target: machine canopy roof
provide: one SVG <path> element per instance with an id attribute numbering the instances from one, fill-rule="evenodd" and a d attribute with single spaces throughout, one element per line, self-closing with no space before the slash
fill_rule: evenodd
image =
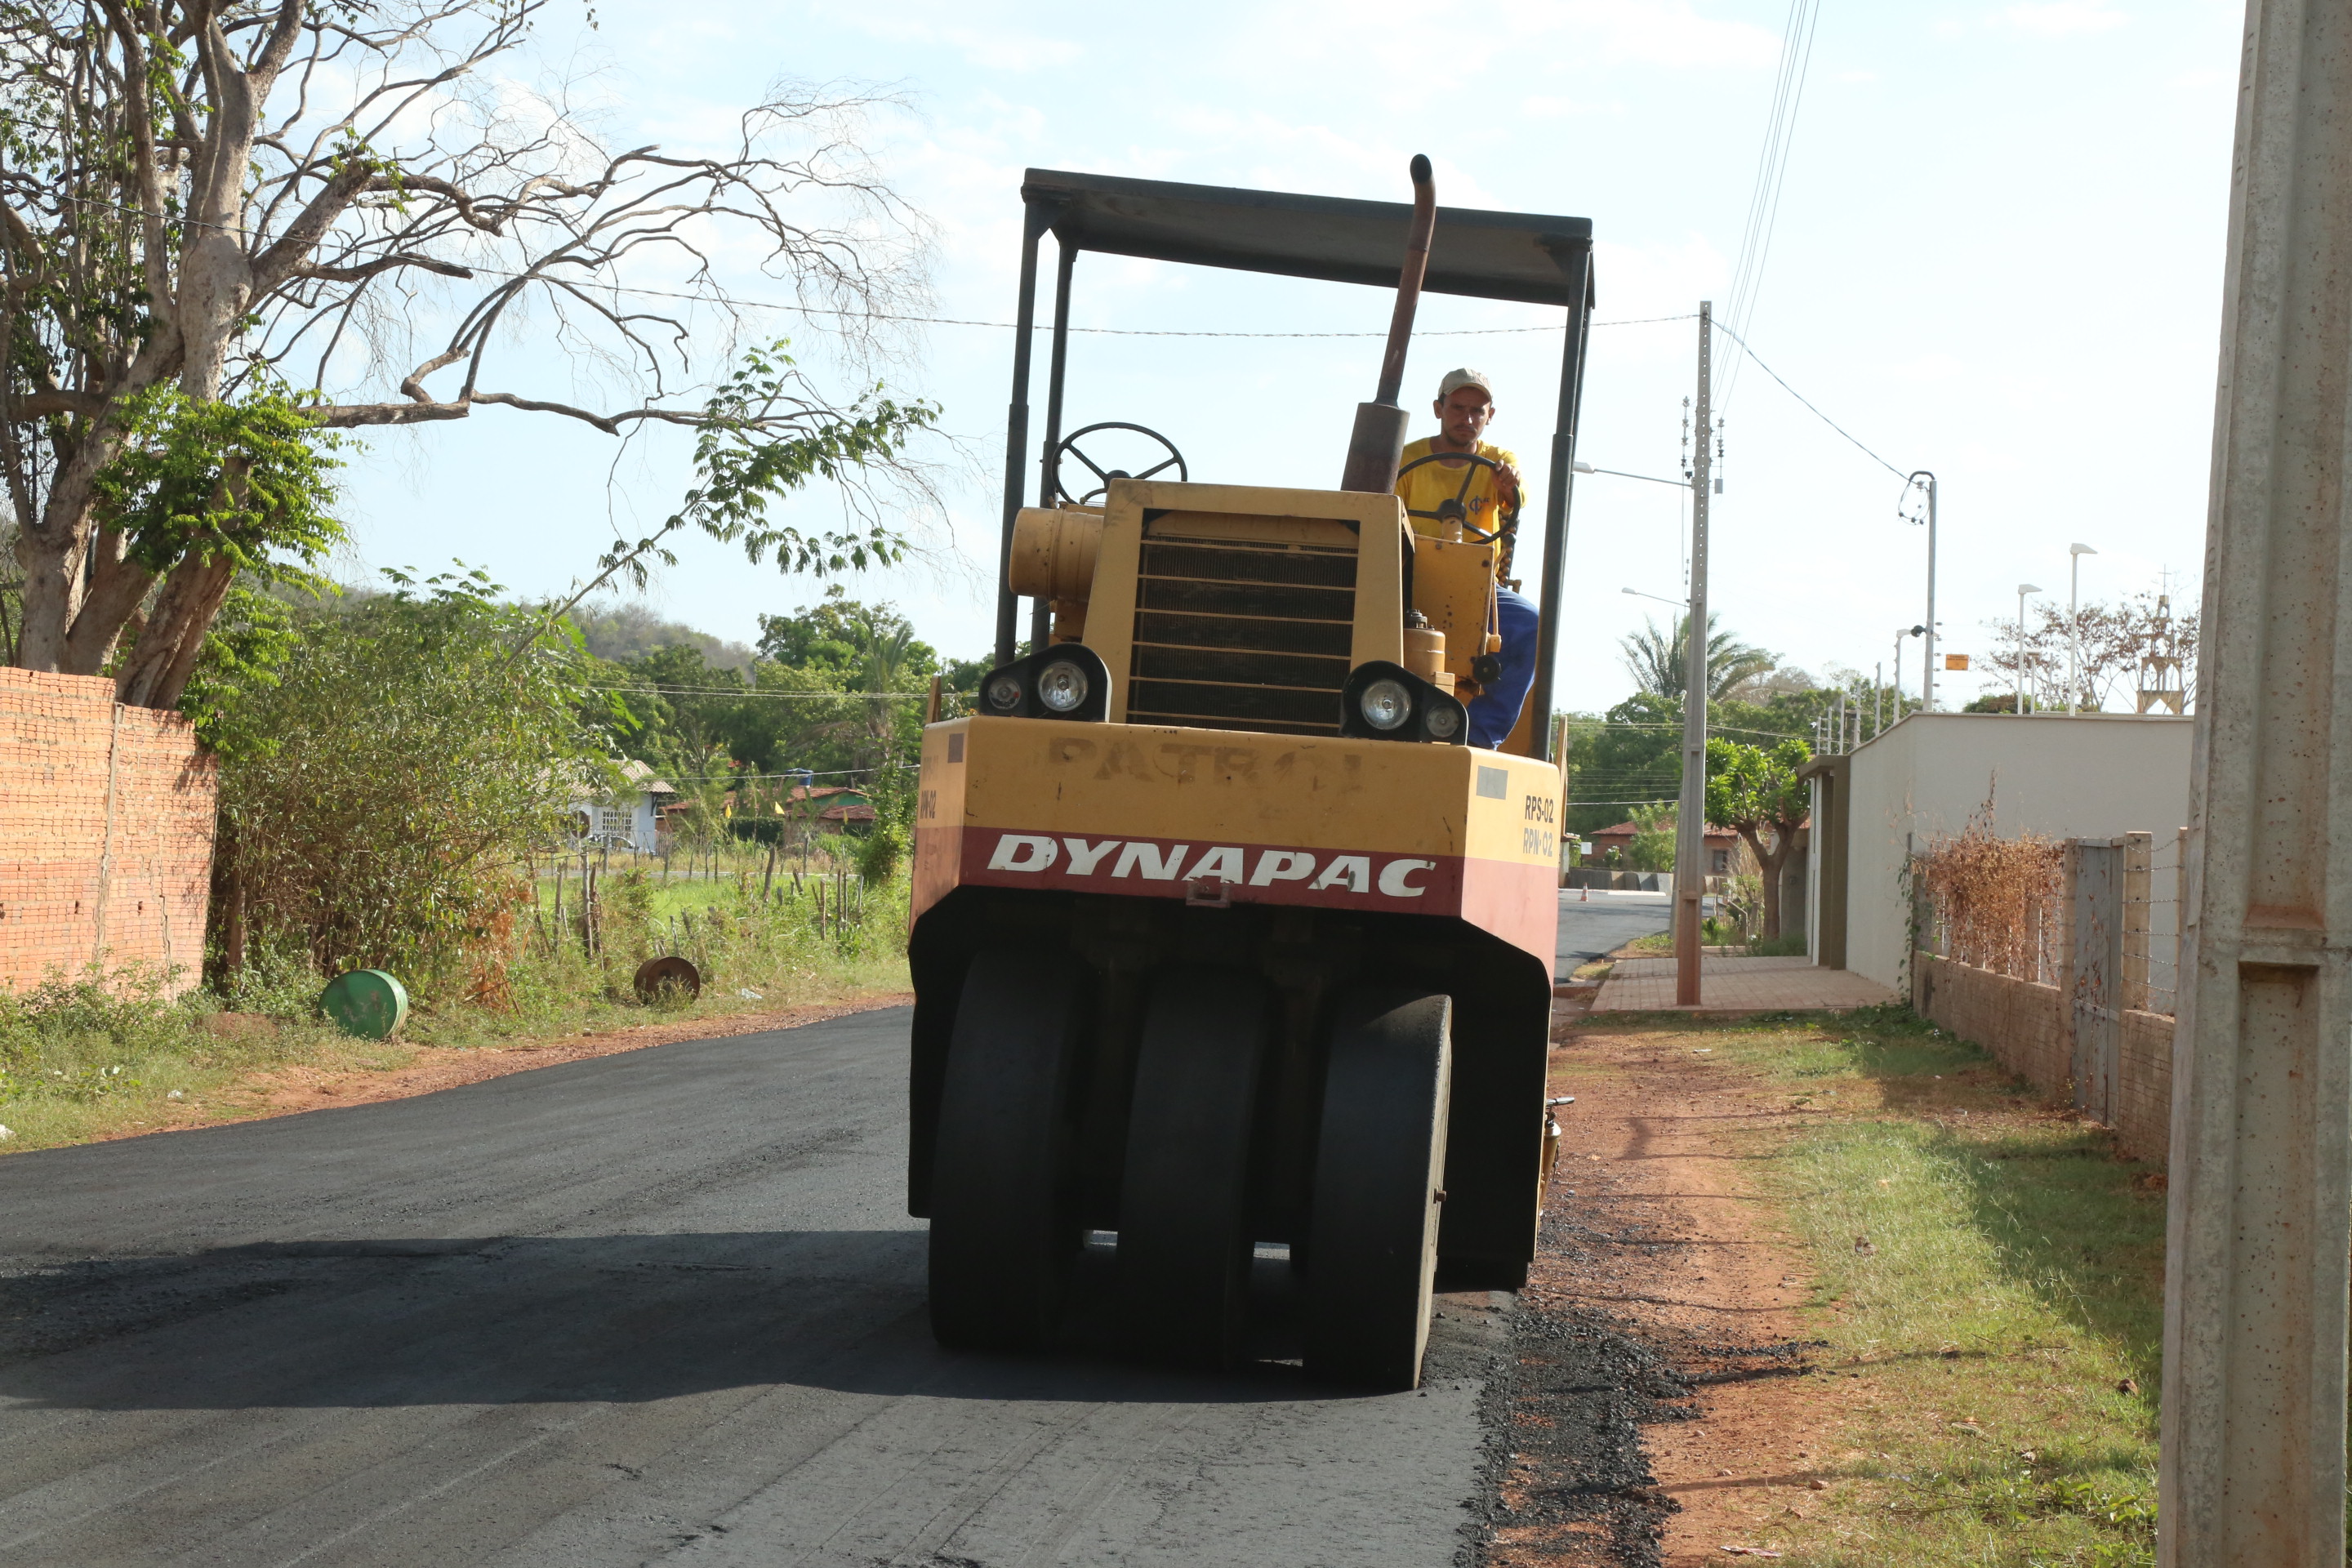
<path id="1" fill-rule="evenodd" d="M 1022 188 L 1024 201 L 1050 215 L 1046 220 L 1063 245 L 1098 252 L 1390 288 L 1399 283 L 1410 205 L 1030 169 Z M 1589 219 L 1439 206 L 1425 283 L 1425 290 L 1572 308 L 1591 303 L 1583 259 L 1591 247 Z"/>

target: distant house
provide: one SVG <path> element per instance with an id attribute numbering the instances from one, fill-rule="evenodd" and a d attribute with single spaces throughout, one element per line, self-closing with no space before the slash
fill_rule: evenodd
<path id="1" fill-rule="evenodd" d="M 869 826 L 876 820 L 876 811 L 866 792 L 853 786 L 812 787 L 804 784 L 793 787 L 785 800 L 786 813 L 820 832 L 841 833 Z"/>
<path id="2" fill-rule="evenodd" d="M 1704 876 L 1727 876 L 1755 868 L 1744 843 L 1735 831 L 1708 826 L 1704 832 Z M 1587 835 L 1593 847 L 1587 863 L 1598 865 L 1622 865 L 1623 855 L 1640 830 L 1636 824 L 1629 821 Z"/>
<path id="3" fill-rule="evenodd" d="M 655 774 L 647 764 L 632 759 L 621 764 L 627 784 L 619 795 L 600 799 L 589 799 L 583 792 L 571 805 L 574 833 L 582 842 L 652 852 L 656 848 L 662 808 L 678 795 L 673 785 Z"/>

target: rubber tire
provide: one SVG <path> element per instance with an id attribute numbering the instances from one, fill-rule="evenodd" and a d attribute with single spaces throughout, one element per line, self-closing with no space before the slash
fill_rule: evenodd
<path id="1" fill-rule="evenodd" d="M 1452 997 L 1442 994 L 1383 989 L 1344 999 L 1335 1021 L 1325 1088 L 1300 1295 L 1305 1364 L 1312 1375 L 1386 1390 L 1408 1390 L 1418 1386 L 1431 1315 L 1450 1098 Z"/>
<path id="2" fill-rule="evenodd" d="M 1245 1352 L 1252 1238 L 1248 1230 L 1252 1134 L 1262 1063 L 1271 1030 L 1271 996 L 1261 978 L 1240 971 L 1188 968 L 1165 970 L 1154 979 L 1138 1050 L 1118 1217 L 1118 1262 L 1123 1327 L 1139 1353 L 1199 1367 L 1230 1366 Z"/>
<path id="3" fill-rule="evenodd" d="M 934 1162 L 929 1247 L 929 1316 L 934 1337 L 950 1348 L 995 1352 L 1030 1351 L 1046 1345 L 1055 1331 L 1071 1268 L 1083 1242 L 1075 1193 L 1075 1085 L 1087 1024 L 1088 972 L 1073 957 L 1056 953 L 1041 964 L 1035 952 L 997 948 L 974 956 L 960 996 L 943 1076 Z"/>

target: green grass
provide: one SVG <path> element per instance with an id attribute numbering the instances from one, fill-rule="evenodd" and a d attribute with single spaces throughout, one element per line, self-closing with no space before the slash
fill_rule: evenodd
<path id="1" fill-rule="evenodd" d="M 260 955 L 226 995 L 203 989 L 166 1001 L 153 977 L 124 973 L 101 984 L 61 978 L 24 997 L 0 996 L 0 1153 L 22 1152 L 170 1124 L 192 1108 L 214 1117 L 245 1112 L 238 1089 L 254 1073 L 291 1066 L 389 1070 L 414 1059 L 413 1045 L 470 1048 L 611 1029 L 656 1020 L 710 1018 L 909 987 L 906 961 L 907 888 L 903 879 L 872 891 L 858 920 L 843 925 L 829 885 L 822 922 L 814 887 L 774 887 L 768 900 L 742 897 L 734 880 L 670 884 L 615 876 L 606 885 L 606 918 L 592 957 L 575 923 L 556 927 L 547 903 L 534 922 L 526 907 L 519 952 L 500 969 L 440 985 L 413 985 L 411 1015 L 399 1038 L 381 1044 L 345 1037 L 316 1016 L 322 977 L 284 956 Z M 640 1003 L 630 982 L 645 957 L 675 952 L 694 960 L 706 977 L 699 1000 Z M 246 1016 L 236 1028 L 218 1030 L 223 1010 Z"/>
<path id="2" fill-rule="evenodd" d="M 1831 1026 L 1758 1022 L 1708 1032 L 1717 1056 L 1820 1120 L 1791 1133 L 1755 1135 L 1765 1184 L 1811 1257 L 1822 1397 L 1844 1424 L 1839 1476 L 1812 1519 L 1786 1521 L 1788 1560 L 1828 1568 L 2152 1563 L 2164 1205 L 2147 1167 L 2116 1158 L 2108 1135 L 2040 1105 L 1981 1053 L 1896 1008 L 1852 1015 Z"/>

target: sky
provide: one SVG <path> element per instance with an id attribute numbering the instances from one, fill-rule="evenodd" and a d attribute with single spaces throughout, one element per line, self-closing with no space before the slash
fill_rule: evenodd
<path id="1" fill-rule="evenodd" d="M 1821 0 L 1747 340 L 1756 361 L 1717 340 L 1724 491 L 1714 500 L 1710 597 L 1723 627 L 1817 675 L 1840 666 L 1870 675 L 1926 611 L 1927 531 L 1900 516 L 1906 473 L 1931 469 L 1940 484 L 1937 614 L 1946 651 L 1983 655 L 2028 581 L 2064 601 L 2074 542 L 2086 602 L 2165 587 L 2192 600 L 2200 578 L 2241 6 L 2221 0 L 1872 5 Z M 946 655 L 987 649 L 1025 166 L 1402 201 L 1413 153 L 1433 158 L 1441 204 L 1586 216 L 1594 225 L 1598 300 L 1578 458 L 1598 468 L 1674 477 L 1696 371 L 1697 302 L 1728 304 L 1773 100 L 1790 0 L 1505 0 L 1482 7 L 1266 0 L 1255 5 L 664 4 L 551 5 L 530 51 L 507 62 L 516 94 L 564 85 L 609 144 L 708 151 L 779 80 L 887 89 L 859 132 L 876 168 L 924 223 L 928 315 L 990 324 L 912 326 L 862 364 L 828 349 L 828 323 L 777 309 L 751 312 L 752 336 L 789 337 L 813 376 L 846 394 L 866 374 L 940 405 L 945 516 L 907 516 L 920 558 L 849 581 L 852 595 L 896 603 Z M 693 476 L 685 443 L 655 436 L 624 444 L 576 422 L 487 407 L 464 423 L 372 435 L 347 473 L 348 574 L 465 561 L 523 595 L 563 594 L 613 542 L 670 512 Z M 1334 486 L 1353 411 L 1378 376 L 1378 338 L 1080 336 L 1074 339 L 1066 426 L 1128 419 L 1166 433 L 1199 480 Z M 1617 645 L 1626 636 L 1683 593 L 1688 502 L 1676 488 L 1592 474 L 1573 489 L 1557 701 L 1570 710 L 1601 711 L 1633 689 Z M 1077 264 L 1074 324 L 1177 332 L 1379 333 L 1389 318 L 1385 291 L 1087 255 Z M 1465 363 L 1494 380 L 1496 441 L 1521 455 L 1538 520 L 1560 342 L 1558 310 L 1427 295 L 1405 378 L 1418 437 L 1440 375 Z M 656 612 L 733 640 L 824 591 L 697 537 L 644 595 Z M 593 378 L 526 320 L 499 344 L 484 385 L 566 398 Z M 738 244 L 719 258 L 746 299 L 790 300 Z M 813 492 L 789 510 L 803 524 L 837 521 L 839 498 Z M 1977 674 L 1938 676 L 1945 706 L 1989 689 Z M 698 346 L 698 375 L 724 370 L 724 351 Z M 1916 697 L 1922 670 L 1909 640 L 1901 680 Z"/>

